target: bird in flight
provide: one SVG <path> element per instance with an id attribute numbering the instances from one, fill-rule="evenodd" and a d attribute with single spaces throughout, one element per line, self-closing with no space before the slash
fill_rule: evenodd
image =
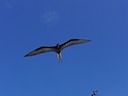
<path id="1" fill-rule="evenodd" d="M 92 92 L 94 93 L 90 96 L 99 96 L 97 95 L 98 91 L 98 90 Z"/>
<path id="2" fill-rule="evenodd" d="M 92 41 L 91 40 L 77 39 L 71 39 L 66 42 L 62 44 L 58 44 L 55 46 L 43 46 L 36 49 L 25 55 L 24 57 L 37 55 L 38 54 L 48 52 L 56 52 L 57 54 L 58 60 L 61 61 L 62 61 L 62 57 L 61 52 L 63 49 L 72 45 L 84 43 Z"/>

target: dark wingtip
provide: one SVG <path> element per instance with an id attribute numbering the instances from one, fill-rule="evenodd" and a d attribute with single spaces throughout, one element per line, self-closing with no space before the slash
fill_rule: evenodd
<path id="1" fill-rule="evenodd" d="M 24 56 L 24 57 L 28 57 L 28 54 Z"/>
<path id="2" fill-rule="evenodd" d="M 91 42 L 93 40 L 88 40 L 88 42 Z"/>
<path id="3" fill-rule="evenodd" d="M 84 39 L 80 39 L 83 40 L 85 42 L 91 42 L 93 40 Z"/>

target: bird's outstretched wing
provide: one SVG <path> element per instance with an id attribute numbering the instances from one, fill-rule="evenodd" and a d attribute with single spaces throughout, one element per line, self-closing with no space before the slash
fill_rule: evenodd
<path id="1" fill-rule="evenodd" d="M 84 43 L 92 41 L 90 40 L 78 39 L 71 39 L 66 42 L 60 45 L 61 47 L 61 49 L 63 49 L 67 47 L 72 45 Z"/>
<path id="2" fill-rule="evenodd" d="M 53 47 L 49 47 L 44 46 L 40 47 L 25 55 L 24 57 L 36 55 L 42 53 L 54 51 L 55 48 Z"/>

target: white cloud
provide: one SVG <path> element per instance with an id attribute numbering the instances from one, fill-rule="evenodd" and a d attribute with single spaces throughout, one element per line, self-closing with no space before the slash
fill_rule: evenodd
<path id="1" fill-rule="evenodd" d="M 11 8 L 13 7 L 11 3 L 10 2 L 6 2 L 5 5 L 5 7 L 10 9 Z"/>
<path id="2" fill-rule="evenodd" d="M 51 11 L 47 12 L 43 14 L 42 14 L 41 18 L 41 22 L 43 22 L 45 24 L 51 25 L 55 25 L 58 21 L 60 17 L 60 15 L 55 11 Z"/>

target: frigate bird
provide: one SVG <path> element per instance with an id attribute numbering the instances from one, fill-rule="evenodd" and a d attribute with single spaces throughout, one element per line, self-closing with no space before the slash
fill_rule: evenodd
<path id="1" fill-rule="evenodd" d="M 98 96 L 97 93 L 98 95 L 98 90 L 92 92 L 94 93 L 90 96 Z"/>
<path id="2" fill-rule="evenodd" d="M 56 52 L 57 54 L 58 60 L 61 61 L 62 59 L 61 52 L 63 49 L 72 45 L 84 43 L 91 41 L 92 40 L 78 39 L 71 39 L 66 42 L 62 44 L 58 44 L 55 46 L 44 46 L 40 47 L 25 55 L 24 57 L 37 55 L 38 54 L 48 52 Z"/>

